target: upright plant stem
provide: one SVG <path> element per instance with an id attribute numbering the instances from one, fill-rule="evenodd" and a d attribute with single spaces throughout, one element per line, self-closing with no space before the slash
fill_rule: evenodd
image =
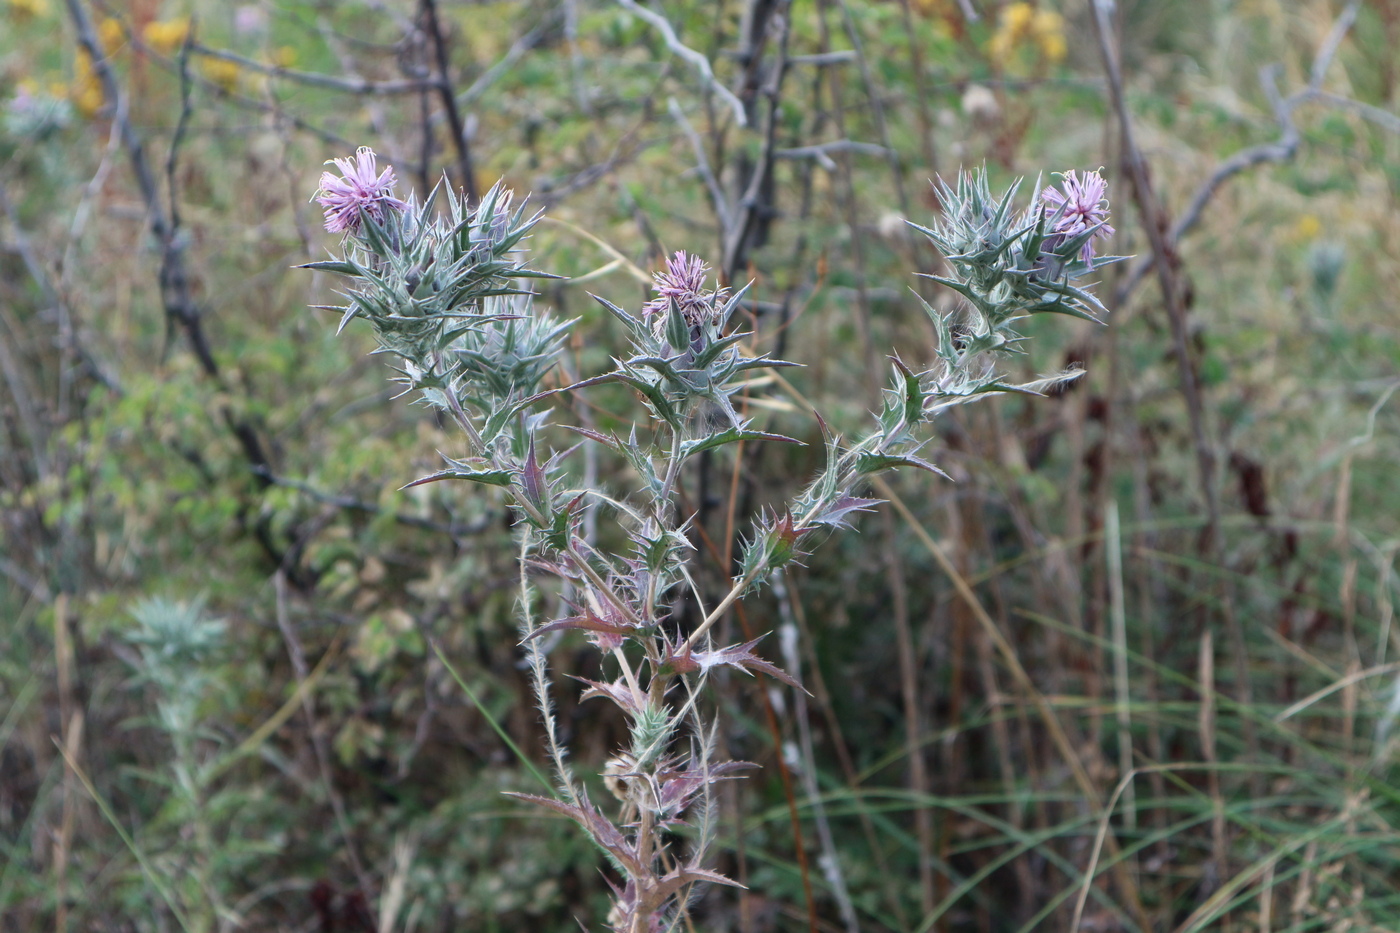
<path id="1" fill-rule="evenodd" d="M 443 33 L 437 7 L 436 0 L 421 0 L 425 25 L 433 45 L 437 74 L 437 88 L 440 95 L 457 155 L 460 183 L 466 194 L 468 203 L 474 207 L 479 200 L 472 155 L 464 124 L 450 78 L 450 66 L 446 38 Z"/>
<path id="2" fill-rule="evenodd" d="M 888 509 L 882 509 L 884 545 L 887 581 L 890 588 L 891 608 L 895 630 L 905 727 L 905 741 L 908 760 L 908 782 L 912 798 L 919 800 L 926 798 L 929 792 L 920 708 L 918 673 L 918 654 L 910 624 L 907 587 L 898 548 L 897 527 L 894 517 Z M 934 832 L 931 807 L 921 804 L 915 811 L 915 824 L 919 850 L 918 869 L 921 910 L 926 915 L 932 912 L 936 902 L 933 864 Z"/>
<path id="3" fill-rule="evenodd" d="M 1107 559 L 1112 641 L 1114 652 L 1114 667 L 1120 774 L 1127 775 L 1133 769 L 1133 746 L 1131 730 L 1129 677 L 1124 584 L 1118 507 L 1116 501 L 1110 499 L 1105 510 L 1105 553 Z M 1124 823 L 1128 829 L 1136 828 L 1136 815 L 1133 784 L 1129 783 L 1124 793 Z"/>
<path id="4" fill-rule="evenodd" d="M 1107 75 L 1112 108 L 1118 119 L 1123 159 L 1129 175 L 1142 226 L 1153 253 L 1154 266 L 1169 319 L 1182 391 L 1186 404 L 1208 522 L 1204 549 L 1209 560 L 1220 564 L 1223 554 L 1214 451 L 1207 433 L 1203 402 L 1190 352 L 1183 289 L 1176 270 L 1177 257 L 1167 240 L 1168 222 L 1151 186 L 1147 166 L 1135 140 L 1131 118 L 1125 101 L 1120 60 L 1113 39 L 1108 0 L 1093 0 L 1094 26 Z M 1242 625 L 1233 609 L 1223 575 L 1218 582 L 1220 600 L 1231 645 L 1236 679 L 1235 698 L 1244 705 L 1252 704 L 1247 643 Z M 1247 745 L 1253 758 L 1259 758 L 1258 734 L 1252 722 L 1245 718 L 1243 725 Z M 1257 777 L 1252 779 L 1257 793 L 1260 789 Z"/>
<path id="5" fill-rule="evenodd" d="M 335 788 L 330 765 L 330 754 L 316 720 L 312 699 L 309 692 L 302 690 L 302 708 L 321 780 L 333 811 L 351 869 L 362 892 L 368 897 L 373 895 L 371 879 L 363 867 L 343 799 Z M 302 647 L 293 627 L 288 613 L 286 575 L 279 569 L 274 575 L 274 588 L 276 603 L 276 620 L 286 646 L 299 687 L 305 684 L 310 673 Z"/>

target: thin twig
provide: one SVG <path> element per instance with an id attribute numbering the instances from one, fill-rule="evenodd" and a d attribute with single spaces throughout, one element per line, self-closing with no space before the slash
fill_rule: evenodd
<path id="1" fill-rule="evenodd" d="M 833 153 L 852 153 L 882 156 L 887 156 L 889 151 L 886 147 L 876 144 L 845 140 L 837 140 L 829 142 L 777 150 L 774 154 L 774 158 L 787 159 L 800 159 L 809 158 L 817 160 L 820 165 L 829 171 L 834 171 L 837 167 L 835 162 L 829 156 Z"/>
<path id="2" fill-rule="evenodd" d="M 668 111 L 686 135 L 691 144 L 697 163 L 696 167 L 710 195 L 713 207 L 722 230 L 728 231 L 732 224 L 731 216 L 727 202 L 705 152 L 703 142 L 674 97 L 669 97 L 668 102 Z"/>
<path id="3" fill-rule="evenodd" d="M 1168 240 L 1162 209 L 1148 179 L 1146 163 L 1136 143 L 1131 117 L 1127 110 L 1118 51 L 1114 48 L 1110 18 L 1111 0 L 1094 0 L 1094 25 L 1109 84 L 1110 104 L 1118 122 L 1125 167 L 1130 177 L 1143 228 L 1151 246 L 1152 258 L 1170 321 L 1182 392 L 1185 397 L 1202 489 L 1209 520 L 1207 535 L 1212 543 L 1218 539 L 1220 515 L 1216 485 L 1214 452 L 1208 439 L 1200 390 L 1190 355 L 1185 306 L 1174 264 L 1175 255 Z"/>
<path id="4" fill-rule="evenodd" d="M 1190 347 L 1186 305 L 1179 273 L 1179 258 L 1169 237 L 1166 213 L 1151 186 L 1145 160 L 1135 140 L 1132 121 L 1125 100 L 1119 52 L 1114 43 L 1110 18 L 1111 0 L 1094 0 L 1094 25 L 1109 85 L 1111 107 L 1118 123 L 1124 166 L 1129 176 L 1139 218 L 1151 248 L 1153 264 L 1171 328 L 1173 344 L 1207 515 L 1203 552 L 1210 563 L 1223 564 L 1223 547 L 1215 452 L 1208 433 L 1204 404 Z M 1235 698 L 1246 707 L 1252 702 L 1249 653 L 1244 628 L 1222 578 L 1218 582 L 1224 625 L 1229 638 L 1236 683 Z M 1241 723 L 1247 751 L 1257 761 L 1260 753 L 1258 734 L 1251 719 Z M 1257 773 L 1252 778 L 1255 793 L 1261 793 Z"/>
<path id="5" fill-rule="evenodd" d="M 836 902 L 846 933 L 859 933 L 860 927 L 841 866 L 840 851 L 834 839 L 818 783 L 810 716 L 804 691 L 794 690 L 795 717 L 802 759 L 800 775 L 811 806 L 822 853 L 818 861 Z M 788 673 L 797 679 L 801 678 L 801 661 L 798 649 L 799 635 L 785 574 L 780 572 L 774 576 L 772 583 L 783 621 L 779 631 L 780 645 Z"/>
<path id="6" fill-rule="evenodd" d="M 854 50 L 839 50 L 824 53 L 797 55 L 789 56 L 788 61 L 790 65 L 818 66 L 818 67 L 852 63 L 857 59 Z"/>
<path id="7" fill-rule="evenodd" d="M 1384 109 L 1322 90 L 1307 92 L 1307 99 L 1321 101 L 1336 107 L 1353 111 L 1360 116 L 1392 133 L 1400 134 L 1400 117 Z"/>
<path id="8" fill-rule="evenodd" d="M 467 197 L 468 204 L 474 207 L 478 202 L 478 192 L 470 144 L 467 138 L 467 132 L 451 82 L 446 40 L 439 19 L 436 0 L 422 0 L 422 8 L 426 27 L 433 46 L 438 74 L 436 86 L 440 96 L 458 158 L 459 181 Z"/>
<path id="9" fill-rule="evenodd" d="M 501 59 L 483 72 L 462 92 L 457 97 L 458 106 L 469 106 L 480 98 L 492 85 L 509 71 L 526 54 L 540 44 L 542 39 L 552 30 L 563 11 L 556 10 L 542 18 L 537 25 L 514 42 Z"/>
<path id="10" fill-rule="evenodd" d="M 177 232 L 181 225 L 177 181 L 178 158 L 180 147 L 184 141 L 192 114 L 189 61 L 193 35 L 193 30 L 186 33 L 186 38 L 176 62 L 179 81 L 180 109 L 169 146 L 165 167 L 166 183 L 170 206 L 171 228 Z"/>
<path id="11" fill-rule="evenodd" d="M 282 476 L 264 466 L 254 467 L 252 472 L 272 485 L 297 490 L 315 501 L 351 511 L 374 515 L 386 514 L 387 510 L 373 502 L 319 490 L 305 482 Z M 469 523 L 436 522 L 430 519 L 401 512 L 389 512 L 396 522 L 403 525 L 436 532 L 459 538 L 477 535 L 486 530 L 497 520 L 496 516 L 489 514 Z"/>
<path id="12" fill-rule="evenodd" d="M 342 798 L 335 788 L 330 767 L 330 757 L 324 738 L 318 727 L 310 694 L 304 687 L 310 673 L 302 647 L 290 620 L 287 605 L 286 574 L 280 569 L 275 572 L 273 580 L 276 605 L 276 621 L 285 643 L 301 695 L 301 703 L 323 785 L 332 807 L 347 855 L 361 891 L 369 898 L 374 891 L 360 859 Z"/>
<path id="13" fill-rule="evenodd" d="M 748 169 L 748 177 L 731 212 L 732 225 L 722 231 L 722 252 L 721 267 L 724 277 L 731 282 L 742 276 L 752 250 L 766 242 L 771 221 L 775 214 L 773 172 L 779 122 L 781 89 L 788 69 L 786 58 L 791 31 L 789 27 L 791 0 L 779 0 L 767 6 L 761 22 L 752 22 L 748 45 L 750 55 L 743 77 L 743 93 L 756 115 L 758 97 L 766 98 L 761 149 L 752 163 L 745 157 L 739 164 L 741 170 Z M 776 50 L 764 68 L 763 48 L 771 42 Z"/>
<path id="14" fill-rule="evenodd" d="M 198 310 L 193 300 L 184 266 L 183 250 L 162 205 L 157 185 L 146 156 L 144 144 L 120 103 L 123 97 L 115 75 L 94 30 L 90 19 L 80 0 L 65 0 L 76 30 L 78 41 L 87 53 L 108 101 L 116 105 L 114 117 L 146 207 L 152 232 L 162 248 L 160 283 L 167 314 L 184 328 L 203 369 L 210 375 L 217 376 L 218 369 L 203 333 Z"/>
<path id="15" fill-rule="evenodd" d="M 908 587 L 899 548 L 897 519 L 890 509 L 881 508 L 884 561 L 898 657 L 900 690 L 903 707 L 908 786 L 913 799 L 925 801 L 930 790 L 926 754 L 923 744 L 923 719 L 920 706 L 919 651 L 915 644 L 910 618 Z M 915 833 L 918 846 L 918 878 L 921 909 L 924 915 L 932 914 L 936 904 L 934 862 L 934 829 L 932 808 L 924 801 L 914 811 Z"/>
<path id="16" fill-rule="evenodd" d="M 857 54 L 856 61 L 869 104 L 895 187 L 900 208 L 905 216 L 910 216 L 911 203 L 906 190 L 903 164 L 893 143 L 885 108 L 883 90 L 879 87 L 874 73 L 864 52 L 863 43 L 852 12 L 846 0 L 834 0 L 839 6 L 845 31 Z M 901 230 L 910 242 L 914 242 L 912 229 L 906 227 Z M 975 14 L 971 14 L 969 19 L 976 19 Z"/>
<path id="17" fill-rule="evenodd" d="M 259 61 L 230 51 L 192 42 L 189 46 L 191 51 L 202 56 L 229 62 L 249 71 L 296 83 L 359 95 L 391 96 L 416 93 L 426 89 L 439 89 L 442 83 L 440 78 L 375 81 L 362 77 L 347 78 L 287 68 Z"/>
<path id="18" fill-rule="evenodd" d="M 748 122 L 743 103 L 716 79 L 710 62 L 704 55 L 682 43 L 670 23 L 660 14 L 641 6 L 633 0 L 616 0 L 619 4 L 642 18 L 660 32 L 668 48 L 691 64 L 700 75 L 707 88 L 721 98 L 734 113 L 736 123 L 740 126 L 747 126 Z"/>
<path id="19" fill-rule="evenodd" d="M 1122 560 L 1122 545 L 1117 500 L 1110 497 L 1105 510 L 1105 535 L 1104 548 L 1107 564 L 1114 665 L 1115 702 L 1118 727 L 1119 761 L 1120 773 L 1128 774 L 1133 768 L 1133 742 L 1131 730 L 1131 697 L 1129 679 L 1125 593 Z M 1129 784 L 1127 794 L 1124 815 L 1124 825 L 1130 830 L 1136 829 L 1136 810 L 1133 785 Z"/>
<path id="20" fill-rule="evenodd" d="M 1284 162 L 1294 158 L 1302 137 L 1292 117 L 1299 104 L 1312 100 L 1320 100 L 1333 105 L 1353 110 L 1393 132 L 1400 133 L 1400 118 L 1384 110 L 1323 91 L 1321 85 L 1344 36 L 1353 24 L 1359 11 L 1360 0 L 1352 0 L 1337 18 L 1315 56 L 1308 86 L 1284 98 L 1278 89 L 1278 76 L 1282 69 L 1278 64 L 1263 66 L 1258 73 L 1261 86 L 1270 103 L 1280 130 L 1278 140 L 1243 149 L 1222 162 L 1197 189 L 1188 205 L 1172 226 L 1166 241 L 1174 247 L 1196 226 L 1211 201 L 1227 180 L 1249 168 L 1269 162 Z M 1137 262 L 1117 289 L 1117 303 L 1121 306 L 1153 267 L 1157 254 L 1153 254 Z"/>

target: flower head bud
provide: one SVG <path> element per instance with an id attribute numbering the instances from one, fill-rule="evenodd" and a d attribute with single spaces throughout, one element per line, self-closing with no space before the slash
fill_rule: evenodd
<path id="1" fill-rule="evenodd" d="M 671 310 L 673 302 L 688 325 L 695 327 L 703 323 L 713 323 L 717 316 L 716 305 L 723 304 L 729 293 L 727 288 L 706 289 L 706 278 L 710 268 L 697 256 L 689 255 L 683 251 L 677 251 L 667 262 L 666 270 L 654 274 L 656 297 L 643 306 L 643 313 L 664 315 Z"/>

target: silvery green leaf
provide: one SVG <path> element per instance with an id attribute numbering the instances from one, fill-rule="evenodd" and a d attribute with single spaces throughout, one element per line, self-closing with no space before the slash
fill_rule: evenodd
<path id="1" fill-rule="evenodd" d="M 731 369 L 732 374 L 753 369 L 802 367 L 806 365 L 789 361 L 765 357 L 741 358 L 735 361 Z"/>
<path id="2" fill-rule="evenodd" d="M 676 430 L 682 430 L 683 426 L 682 420 L 665 394 L 659 387 L 635 376 L 619 373 L 615 377 L 631 386 L 643 395 L 656 415 Z"/>
<path id="3" fill-rule="evenodd" d="M 689 349 L 691 341 L 690 334 L 690 326 L 676 301 L 672 298 L 669 302 L 664 331 L 667 340 L 674 352 L 682 353 Z"/>
<path id="4" fill-rule="evenodd" d="M 696 453 L 739 441 L 755 440 L 802 444 L 799 440 L 782 435 L 756 431 L 749 431 L 731 427 L 723 431 L 703 438 L 684 442 L 682 446 L 682 457 L 688 457 Z"/>
<path id="5" fill-rule="evenodd" d="M 326 260 L 297 265 L 292 268 L 332 272 L 353 277 L 360 277 L 364 268 L 352 261 L 346 260 Z"/>
<path id="6" fill-rule="evenodd" d="M 947 479 L 948 475 L 934 464 L 915 455 L 869 452 L 860 454 L 856 461 L 856 471 L 862 475 L 868 475 L 899 467 L 915 467 Z"/>
<path id="7" fill-rule="evenodd" d="M 874 507 L 886 501 L 881 499 L 860 498 L 852 496 L 845 496 L 838 499 L 811 520 L 812 524 L 819 524 L 837 527 L 850 527 L 847 517 L 850 513 L 861 511 L 872 511 Z"/>
<path id="8" fill-rule="evenodd" d="M 429 483 L 447 480 L 463 480 L 487 485 L 505 487 L 509 486 L 514 478 L 512 472 L 507 470 L 483 470 L 477 471 L 448 469 L 424 476 L 405 485 L 400 489 L 406 489 Z"/>
<path id="9" fill-rule="evenodd" d="M 733 314 L 740 306 L 741 301 L 753 284 L 751 280 L 732 294 L 718 311 L 716 317 L 718 327 L 722 329 L 726 325 Z"/>
<path id="10" fill-rule="evenodd" d="M 748 332 L 738 332 L 713 340 L 699 353 L 694 358 L 694 366 L 698 369 L 707 369 L 710 365 L 719 355 L 745 338 L 752 335 Z"/>
<path id="11" fill-rule="evenodd" d="M 644 330 L 645 326 L 642 322 L 605 298 L 589 293 L 591 297 L 617 318 L 634 333 Z"/>

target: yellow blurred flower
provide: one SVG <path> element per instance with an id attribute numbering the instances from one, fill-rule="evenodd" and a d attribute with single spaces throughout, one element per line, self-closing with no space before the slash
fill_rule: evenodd
<path id="1" fill-rule="evenodd" d="M 236 63 L 222 59 L 205 57 L 200 60 L 200 70 L 207 79 L 226 91 L 231 92 L 237 88 L 240 74 L 240 68 Z"/>
<path id="2" fill-rule="evenodd" d="M 1016 2 L 1007 6 L 1001 13 L 999 27 L 1018 38 L 1023 38 L 1029 30 L 1035 17 L 1036 12 L 1029 2 Z"/>
<path id="3" fill-rule="evenodd" d="M 1015 2 L 1003 8 L 999 17 L 997 29 L 988 43 L 988 54 L 996 64 L 1013 71 L 1022 63 L 1020 52 L 1034 50 L 1040 59 L 1053 65 L 1063 61 L 1067 54 L 1067 42 L 1064 31 L 1064 21 L 1061 15 L 1049 9 L 1038 9 L 1028 2 Z"/>
<path id="4" fill-rule="evenodd" d="M 1308 213 L 1299 217 L 1294 226 L 1293 233 L 1294 239 L 1300 242 L 1306 242 L 1315 239 L 1322 231 L 1322 224 L 1320 220 L 1315 214 Z"/>
<path id="5" fill-rule="evenodd" d="M 142 37 L 145 44 L 158 53 L 168 55 L 184 43 L 189 33 L 189 18 L 177 18 L 169 20 L 151 22 L 142 30 Z"/>
<path id="6" fill-rule="evenodd" d="M 1067 43 L 1064 32 L 1064 21 L 1062 15 L 1050 10 L 1039 10 L 1035 14 L 1030 27 L 1036 43 L 1045 59 L 1053 64 L 1063 61 L 1067 53 Z"/>
<path id="7" fill-rule="evenodd" d="M 105 100 L 104 95 L 100 87 L 92 86 L 86 86 L 81 88 L 75 88 L 71 98 L 75 108 L 84 118 L 91 119 L 100 111 Z"/>
<path id="8" fill-rule="evenodd" d="M 8 7 L 10 15 L 16 22 L 22 23 L 41 16 L 47 12 L 47 0 L 8 0 Z"/>
<path id="9" fill-rule="evenodd" d="M 298 60 L 298 54 L 295 48 L 289 45 L 284 45 L 277 48 L 272 52 L 271 57 L 272 63 L 277 66 L 283 68 L 289 68 L 294 67 Z"/>
<path id="10" fill-rule="evenodd" d="M 988 51 L 993 61 L 1004 67 L 1010 64 L 1016 51 L 1026 40 L 1035 12 L 1034 8 L 1027 2 L 1015 2 L 1003 8 L 999 16 L 997 29 L 989 42 Z"/>
<path id="11" fill-rule="evenodd" d="M 80 50 L 75 60 L 73 81 L 66 91 L 67 95 L 80 115 L 89 119 L 96 115 L 106 101 L 101 82 L 95 72 L 91 58 L 85 50 Z"/>
<path id="12" fill-rule="evenodd" d="M 119 21 L 112 17 L 104 17 L 98 25 L 98 34 L 102 47 L 107 55 L 111 56 L 123 46 L 126 38 L 124 30 Z"/>

